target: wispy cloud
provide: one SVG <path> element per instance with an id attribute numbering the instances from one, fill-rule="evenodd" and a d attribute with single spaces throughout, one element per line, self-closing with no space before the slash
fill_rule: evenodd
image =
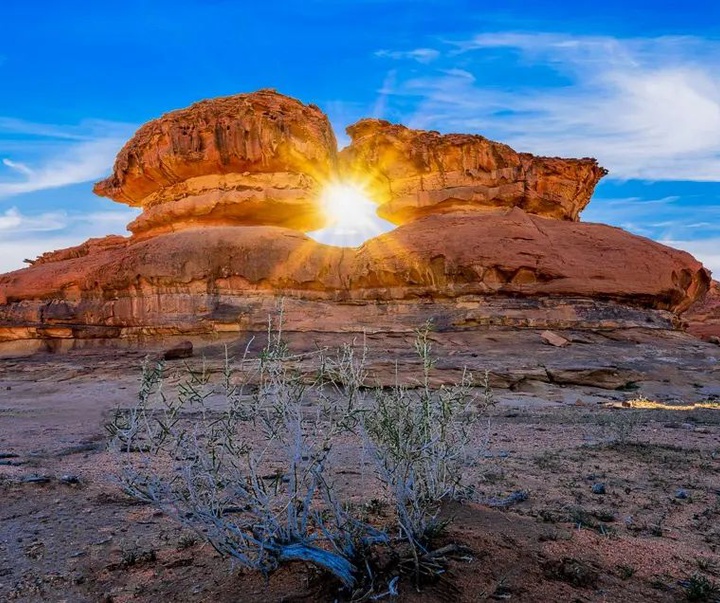
<path id="1" fill-rule="evenodd" d="M 631 197 L 615 199 L 595 198 L 583 213 L 583 220 L 604 223 L 612 223 L 632 232 L 660 240 L 683 239 L 688 238 L 720 236 L 720 204 L 697 204 L 698 200 L 692 197 L 669 196 L 658 199 L 645 199 L 637 197 Z"/>
<path id="2" fill-rule="evenodd" d="M 428 48 L 418 48 L 404 51 L 379 50 L 375 52 L 375 56 L 381 58 L 389 58 L 395 60 L 410 60 L 422 63 L 429 63 L 437 59 L 441 54 L 439 50 Z"/>
<path id="3" fill-rule="evenodd" d="M 45 212 L 34 216 L 27 216 L 22 214 L 16 207 L 13 207 L 0 214 L 0 233 L 3 233 L 3 239 L 22 237 L 31 232 L 61 230 L 67 226 L 68 221 L 66 212 L 60 211 Z"/>
<path id="4" fill-rule="evenodd" d="M 32 176 L 34 172 L 29 167 L 22 163 L 12 161 L 6 158 L 1 161 L 6 166 L 18 172 L 27 176 Z"/>
<path id="5" fill-rule="evenodd" d="M 108 172 L 119 149 L 134 129 L 133 125 L 96 120 L 90 120 L 75 126 L 60 126 L 33 123 L 12 118 L 0 118 L 0 154 L 5 170 L 0 170 L 0 199 L 13 197 L 21 194 L 86 182 L 99 178 Z"/>
<path id="6" fill-rule="evenodd" d="M 29 214 L 21 212 L 16 206 L 0 212 L 0 273 L 18 269 L 24 267 L 23 258 L 33 259 L 45 252 L 64 248 L 79 244 L 91 237 L 101 237 L 110 234 L 127 234 L 126 226 L 138 213 L 136 209 L 118 207 L 118 210 L 83 213 L 55 210 Z"/>
<path id="7" fill-rule="evenodd" d="M 407 117 L 414 127 L 439 129 L 445 131 L 474 131 L 507 142 L 519 149 L 547 155 L 599 157 L 600 162 L 611 170 L 610 178 L 627 179 L 720 181 L 720 42 L 690 37 L 664 37 L 648 39 L 626 39 L 534 33 L 493 33 L 450 43 L 424 73 L 398 71 L 398 81 L 392 93 L 400 100 L 415 99 L 414 111 Z M 516 68 L 521 75 L 512 84 L 492 82 L 484 72 L 488 62 L 500 54 L 509 74 Z M 546 70 L 527 78 L 528 69 Z"/>

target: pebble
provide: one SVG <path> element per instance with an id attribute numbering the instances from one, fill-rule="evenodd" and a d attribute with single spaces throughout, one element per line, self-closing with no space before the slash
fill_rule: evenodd
<path id="1" fill-rule="evenodd" d="M 48 483 L 52 480 L 49 476 L 41 475 L 31 475 L 23 478 L 22 481 L 24 483 L 28 483 L 43 484 Z"/>
<path id="2" fill-rule="evenodd" d="M 605 494 L 606 492 L 606 487 L 604 483 L 594 483 L 592 487 L 592 493 L 595 494 Z"/>
<path id="3" fill-rule="evenodd" d="M 77 475 L 71 474 L 66 474 L 61 476 L 59 481 L 64 484 L 72 485 L 73 484 L 78 484 L 80 483 L 80 479 Z"/>
<path id="4" fill-rule="evenodd" d="M 676 490 L 675 494 L 675 498 L 680 499 L 687 499 L 689 496 L 687 490 L 680 488 Z"/>

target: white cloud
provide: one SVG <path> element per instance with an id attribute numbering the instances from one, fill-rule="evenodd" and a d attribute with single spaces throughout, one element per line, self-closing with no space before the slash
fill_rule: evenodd
<path id="1" fill-rule="evenodd" d="M 665 240 L 693 238 L 693 234 L 703 239 L 720 235 L 720 205 L 706 203 L 698 204 L 699 199 L 692 197 L 668 196 L 658 199 L 645 199 L 634 197 L 611 199 L 601 198 L 593 200 L 582 215 L 583 221 L 613 224 L 635 233 L 658 240 Z"/>
<path id="2" fill-rule="evenodd" d="M 33 157 L 32 161 L 5 156 L 1 163 L 10 170 L 4 174 L 0 171 L 0 199 L 36 191 L 56 188 L 98 179 L 109 172 L 118 151 L 135 127 L 128 124 L 94 120 L 88 120 L 76 126 L 59 126 L 33 123 L 11 118 L 0 118 L 0 153 L 6 154 L 9 148 L 14 153 Z"/>
<path id="3" fill-rule="evenodd" d="M 77 144 L 70 146 L 54 156 L 44 159 L 41 164 L 33 168 L 27 168 L 24 172 L 25 178 L 19 181 L 9 180 L 0 180 L 0 199 L 22 194 L 46 189 L 57 188 L 73 184 L 91 181 L 99 178 L 107 173 L 122 142 L 115 139 L 106 139 Z"/>
<path id="4" fill-rule="evenodd" d="M 400 51 L 380 50 L 375 52 L 375 56 L 382 58 L 387 58 L 395 60 L 409 60 L 416 61 L 420 63 L 429 63 L 437 59 L 441 54 L 438 50 L 429 48 L 419 48 L 407 51 Z"/>
<path id="5" fill-rule="evenodd" d="M 34 172 L 29 167 L 22 163 L 14 162 L 6 158 L 1 161 L 4 165 L 18 172 L 27 176 L 32 176 Z"/>
<path id="6" fill-rule="evenodd" d="M 0 214 L 0 274 L 6 272 L 26 267 L 22 259 L 32 259 L 46 252 L 78 245 L 92 237 L 101 237 L 110 234 L 127 234 L 125 226 L 139 214 L 138 210 L 129 208 L 121 208 L 111 211 L 98 211 L 86 213 L 70 213 L 60 210 L 28 215 L 13 207 Z"/>
<path id="7" fill-rule="evenodd" d="M 68 223 L 67 214 L 62 211 L 47 212 L 34 216 L 29 217 L 21 214 L 17 208 L 13 207 L 0 214 L 0 230 L 3 234 L 3 239 L 8 239 L 9 237 L 16 238 L 29 232 L 61 230 L 66 227 Z"/>
<path id="8" fill-rule="evenodd" d="M 628 179 L 720 181 L 720 42 L 690 37 L 665 37 L 649 39 L 623 39 L 552 34 L 497 33 L 480 35 L 456 44 L 438 60 L 438 68 L 417 77 L 413 72 L 403 79 L 401 71 L 393 94 L 416 99 L 416 110 L 409 120 L 411 126 L 449 131 L 477 132 L 508 143 L 518 149 L 545 155 L 574 156 L 596 156 L 610 171 L 610 178 Z M 552 69 L 559 76 L 549 84 L 546 77 L 520 77 L 511 85 L 492 85 L 479 78 L 490 55 L 502 52 L 510 74 L 513 67 Z"/>

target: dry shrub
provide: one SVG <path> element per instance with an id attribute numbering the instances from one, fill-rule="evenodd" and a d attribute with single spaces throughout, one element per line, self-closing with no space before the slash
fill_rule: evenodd
<path id="1" fill-rule="evenodd" d="M 432 364 L 429 324 L 416 332 L 416 350 L 423 368 L 417 381 L 389 388 L 367 387 L 365 347 L 343 346 L 336 355 L 316 354 L 313 376 L 303 371 L 283 340 L 281 328 L 269 328 L 268 343 L 257 359 L 247 352 L 237 362 L 226 355 L 220 384 L 214 386 L 205 364 L 198 370 L 189 369 L 170 394 L 164 364 L 145 362 L 137 405 L 115 415 L 108 428 L 112 436 L 111 448 L 122 454 L 120 481 L 127 494 L 150 503 L 195 532 L 226 557 L 267 575 L 286 562 L 301 560 L 328 572 L 338 580 L 341 596 L 357 601 L 395 593 L 400 574 L 412 574 L 417 585 L 425 578 L 438 576 L 453 549 L 443 548 L 441 556 L 432 550 L 432 539 L 443 526 L 438 517 L 441 501 L 457 493 L 469 442 L 481 411 L 493 403 L 486 376 L 478 395 L 469 372 L 455 385 L 434 390 L 429 386 Z M 378 478 L 394 511 L 396 526 L 372 524 L 360 504 L 354 503 L 335 481 L 342 465 L 338 452 L 340 442 L 375 461 L 376 471 L 366 476 L 363 462 L 355 492 L 368 482 Z M 381 557 L 395 561 L 381 565 Z"/>

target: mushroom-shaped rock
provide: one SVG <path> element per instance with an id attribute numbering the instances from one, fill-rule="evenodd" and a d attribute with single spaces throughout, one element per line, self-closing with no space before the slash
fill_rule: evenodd
<path id="1" fill-rule="evenodd" d="M 508 146 L 477 135 L 463 134 L 442 135 L 434 131 L 415 130 L 378 119 L 364 119 L 346 129 L 353 142 L 340 153 L 341 169 L 350 177 L 367 182 L 379 204 L 378 215 L 397 224 L 402 224 L 426 215 L 465 209 L 494 210 L 501 208 L 519 207 L 527 212 L 551 218 L 575 221 L 588 203 L 597 183 L 608 172 L 593 159 L 566 159 L 539 157 L 526 153 L 518 153 Z"/>
<path id="2" fill-rule="evenodd" d="M 317 189 L 335 167 L 337 149 L 335 137 L 327 117 L 315 105 L 307 105 L 269 89 L 256 92 L 201 101 L 187 108 L 171 112 L 142 126 L 120 151 L 111 176 L 95 185 L 94 191 L 99 195 L 143 209 L 143 214 L 128 227 L 136 234 L 158 234 L 201 224 L 253 224 L 276 225 L 305 230 L 320 228 L 324 223 Z"/>

